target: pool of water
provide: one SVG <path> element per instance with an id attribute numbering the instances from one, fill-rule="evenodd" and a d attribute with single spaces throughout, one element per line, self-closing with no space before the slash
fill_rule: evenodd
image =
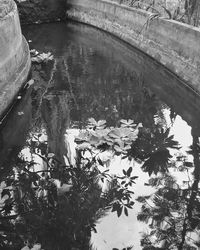
<path id="1" fill-rule="evenodd" d="M 25 26 L 22 31 L 29 42 L 30 49 L 34 49 L 40 53 L 51 53 L 54 58 L 38 63 L 33 63 L 31 77 L 34 81 L 18 99 L 17 103 L 10 114 L 1 124 L 0 137 L 0 170 L 1 194 L 0 207 L 1 211 L 0 224 L 0 246 L 4 249 L 20 249 L 26 245 L 30 248 L 39 242 L 44 250 L 73 249 L 113 250 L 132 249 L 199 249 L 200 241 L 200 194 L 199 190 L 200 164 L 199 156 L 200 116 L 200 98 L 173 74 L 149 57 L 112 36 L 96 29 L 79 23 L 61 23 Z"/>

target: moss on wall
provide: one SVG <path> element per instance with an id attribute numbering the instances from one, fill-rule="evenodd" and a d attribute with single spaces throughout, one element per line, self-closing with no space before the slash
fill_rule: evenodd
<path id="1" fill-rule="evenodd" d="M 20 17 L 21 23 L 28 23 L 47 22 L 54 21 L 65 18 L 65 11 L 66 1 L 64 0 L 28 0 L 24 1 L 17 1 L 18 8 Z"/>

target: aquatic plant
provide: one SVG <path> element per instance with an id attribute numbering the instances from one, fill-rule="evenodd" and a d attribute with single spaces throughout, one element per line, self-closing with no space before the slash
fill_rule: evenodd
<path id="1" fill-rule="evenodd" d="M 37 64 L 44 62 L 44 63 L 49 61 L 53 60 L 53 56 L 50 52 L 46 53 L 40 53 L 34 49 L 30 51 L 31 55 L 31 61 L 34 63 L 39 63 Z"/>

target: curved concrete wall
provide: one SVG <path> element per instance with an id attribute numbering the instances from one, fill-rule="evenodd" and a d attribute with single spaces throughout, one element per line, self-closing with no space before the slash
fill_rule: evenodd
<path id="1" fill-rule="evenodd" d="M 200 29 L 171 20 L 167 20 L 162 18 L 154 18 L 151 13 L 121 5 L 114 1 L 98 0 L 67 0 L 67 17 L 74 20 L 92 25 L 109 32 L 121 38 L 121 39 L 138 48 L 164 65 L 187 83 L 187 85 L 200 93 Z"/>
<path id="2" fill-rule="evenodd" d="M 22 36 L 18 13 L 16 4 L 11 0 L 3 0 L 0 4 L 0 117 L 11 104 L 13 100 L 17 93 L 20 89 L 27 78 L 30 68 L 31 63 L 28 45 L 23 36 Z"/>

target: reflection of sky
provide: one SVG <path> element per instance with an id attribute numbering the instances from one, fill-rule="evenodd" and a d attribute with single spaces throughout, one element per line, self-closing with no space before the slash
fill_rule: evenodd
<path id="1" fill-rule="evenodd" d="M 165 108 L 161 110 L 164 116 L 165 122 L 168 128 L 169 126 L 170 128 L 170 132 L 169 136 L 172 135 L 174 135 L 174 140 L 179 142 L 179 143 L 181 147 L 181 151 L 184 152 L 189 149 L 187 148 L 192 145 L 191 127 L 187 124 L 187 122 L 182 119 L 179 115 L 176 115 L 175 119 L 172 124 L 170 117 L 170 112 L 169 108 Z M 159 121 L 159 117 L 155 117 L 155 123 L 158 123 Z"/>
<path id="2" fill-rule="evenodd" d="M 137 220 L 137 216 L 142 205 L 136 201 L 132 210 L 129 209 L 129 216 L 127 217 L 122 213 L 121 217 L 118 219 L 116 212 L 110 212 L 104 217 L 99 220 L 96 228 L 98 233 L 92 233 L 91 244 L 99 250 L 109 250 L 113 248 L 121 249 L 130 246 L 134 246 L 134 249 L 138 250 L 142 249 L 140 245 L 141 234 L 144 232 L 148 232 L 148 225 Z M 123 160 L 119 157 L 114 157 L 111 161 L 109 168 L 110 173 L 113 175 L 122 175 L 122 169 L 127 170 L 131 165 L 133 169 L 132 175 L 140 177 L 134 181 L 136 182 L 131 189 L 134 191 L 133 200 L 139 196 L 154 194 L 155 189 L 144 185 L 149 179 L 149 175 L 141 170 L 141 164 L 134 161 Z M 169 149 L 174 161 L 179 153 L 180 154 L 186 155 L 186 152 L 192 143 L 191 128 L 180 116 L 177 116 L 171 125 L 170 114 L 169 109 L 164 109 L 163 112 L 167 127 L 170 127 L 170 135 L 174 135 L 174 140 L 178 141 L 181 147 L 181 150 Z M 75 148 L 74 137 L 78 135 L 78 129 L 70 129 L 66 131 L 65 138 L 65 143 L 68 153 L 70 153 L 69 158 L 75 155 Z M 21 153 L 25 156 L 27 160 L 34 160 L 37 164 L 35 167 L 35 171 L 42 170 L 39 168 L 43 168 L 44 163 L 41 158 L 31 153 L 28 148 L 24 148 Z M 174 169 L 169 169 L 169 171 L 177 180 L 177 184 L 181 186 L 184 180 L 188 181 L 188 174 L 185 172 L 181 172 Z M 43 131 L 40 140 L 45 142 L 47 139 L 45 131 Z M 192 156 L 191 155 L 189 161 L 193 161 Z M 191 172 L 190 177 L 191 179 Z"/>
<path id="3" fill-rule="evenodd" d="M 187 150 L 188 150 L 189 146 L 193 145 L 192 144 L 191 127 L 179 116 L 178 115 L 175 119 L 174 123 L 170 130 L 170 135 L 174 135 L 174 140 L 178 141 L 181 147 L 182 147 L 181 150 L 183 153 Z"/>
<path id="4" fill-rule="evenodd" d="M 116 212 L 110 212 L 104 217 L 99 220 L 96 228 L 98 233 L 92 233 L 91 244 L 99 250 L 109 250 L 115 247 L 121 249 L 130 246 L 134 246 L 134 249 L 142 249 L 140 245 L 141 233 L 148 231 L 148 225 L 137 220 L 137 215 L 142 205 L 136 201 L 132 210 L 129 209 L 129 216 L 127 217 L 122 213 L 121 217 L 118 219 Z M 139 196 L 148 195 L 152 194 L 155 190 L 149 186 L 143 185 L 149 181 L 149 175 L 141 170 L 141 164 L 134 161 L 123 160 L 119 157 L 114 157 L 111 161 L 109 168 L 109 172 L 113 175 L 122 175 L 122 169 L 127 170 L 131 165 L 133 168 L 132 176 L 139 176 L 139 178 L 135 180 L 136 184 L 131 189 L 134 191 L 133 200 Z M 181 153 L 185 155 L 189 147 L 192 143 L 191 129 L 183 119 L 177 115 L 172 125 L 169 116 L 170 114 L 168 109 L 163 110 L 167 126 L 170 126 L 170 135 L 174 135 L 174 140 L 178 141 L 181 147 L 181 150 L 170 149 L 170 152 L 173 156 L 172 160 L 175 160 L 177 155 Z M 70 129 L 66 131 L 65 138 L 65 145 L 69 153 L 71 154 L 67 156 L 75 156 L 75 148 L 74 137 L 78 135 L 78 129 Z M 178 171 L 174 169 L 169 169 L 170 173 L 177 179 L 177 184 L 182 185 L 183 181 L 188 179 L 187 173 Z M 21 153 L 30 161 L 30 157 L 34 157 L 34 161 L 38 163 L 35 170 L 41 170 L 38 168 L 42 167 L 43 163 L 36 155 L 31 155 L 31 154 L 28 148 L 24 148 Z M 47 140 L 45 133 L 44 133 L 40 140 Z M 192 162 L 192 157 L 189 158 Z"/>
<path id="5" fill-rule="evenodd" d="M 161 83 L 165 83 L 165 78 L 164 73 L 159 74 L 158 65 L 149 67 L 150 63 L 147 58 L 142 59 L 141 55 L 135 52 L 131 52 L 128 48 L 114 39 L 102 33 L 102 34 L 86 26 L 72 27 L 76 25 L 56 24 L 39 26 L 27 27 L 26 38 L 32 40 L 31 46 L 39 51 L 50 51 L 54 54 L 55 62 L 54 67 L 50 74 L 48 67 L 41 71 L 42 74 L 48 81 L 49 90 L 44 97 L 42 118 L 44 123 L 44 127 L 48 127 L 52 134 L 52 144 L 56 142 L 55 148 L 60 150 L 68 156 L 63 158 L 68 165 L 68 158 L 72 163 L 75 152 L 74 136 L 77 135 L 77 129 L 73 129 L 67 130 L 62 145 L 59 140 L 62 138 L 61 128 L 64 132 L 67 126 L 64 121 L 72 104 L 70 115 L 71 121 L 77 121 L 78 124 L 85 123 L 85 118 L 95 115 L 97 119 L 109 119 L 113 121 L 120 119 L 121 113 L 127 117 L 139 108 L 143 95 L 140 96 L 140 90 L 137 86 L 139 82 L 137 78 L 138 72 L 144 74 L 145 78 L 152 73 L 152 68 L 156 73 L 156 79 L 163 78 Z M 110 250 L 115 247 L 121 249 L 130 245 L 134 245 L 134 249 L 140 250 L 140 232 L 148 230 L 147 225 L 137 220 L 137 214 L 140 210 L 141 204 L 136 201 L 133 210 L 129 210 L 129 216 L 127 217 L 123 214 L 119 219 L 115 213 L 110 213 L 101 219 L 97 225 L 97 234 L 93 233 L 91 241 L 98 250 Z M 155 123 L 160 121 L 162 128 L 170 127 L 170 135 L 174 135 L 174 140 L 178 141 L 181 147 L 181 150 L 168 149 L 173 156 L 172 160 L 176 160 L 176 156 L 180 154 L 186 155 L 186 152 L 192 143 L 191 128 L 178 114 L 173 122 L 170 120 L 170 109 L 164 104 L 161 110 L 159 105 L 158 113 L 155 117 Z M 154 189 L 143 184 L 149 181 L 149 176 L 141 170 L 141 164 L 120 159 L 120 157 L 116 157 L 111 161 L 110 170 L 111 174 L 121 174 L 123 168 L 126 169 L 133 165 L 133 176 L 139 176 L 132 188 L 135 193 L 132 200 L 139 196 L 146 195 L 153 193 Z M 21 153 L 28 161 L 33 160 L 37 163 L 34 168 L 37 172 L 45 167 L 44 161 L 38 156 L 32 153 L 29 148 L 25 147 Z M 172 168 L 168 170 L 176 179 L 178 185 L 182 185 L 184 180 L 188 181 L 188 174 Z M 159 80 L 154 81 L 154 76 L 151 76 L 145 84 L 154 90 L 154 82 L 156 82 L 156 90 L 159 85 Z M 166 103 L 171 103 L 172 98 L 177 96 L 173 92 L 180 88 L 175 88 L 167 94 Z M 168 86 L 168 78 L 166 77 L 167 84 L 160 88 L 161 97 L 165 91 L 166 87 L 173 88 Z M 144 115 L 149 115 L 145 112 L 151 112 L 148 103 L 144 103 Z M 40 131 L 44 135 L 39 139 L 47 141 L 46 131 Z M 73 102 L 68 104 L 69 93 L 72 96 Z M 178 111 L 180 108 L 179 97 L 176 102 Z M 193 162 L 193 157 L 187 155 L 188 161 Z M 172 78 L 169 85 L 175 86 Z M 189 175 L 192 180 L 191 169 Z M 192 112 L 190 117 L 195 117 Z M 63 146 L 67 150 L 61 150 Z M 59 36 L 59 40 L 54 38 Z M 190 113 L 190 108 L 186 113 Z M 154 105 L 157 108 L 158 103 Z M 164 116 L 162 121 L 162 112 Z M 29 136 L 33 137 L 34 133 Z M 185 97 L 181 94 L 181 98 Z M 135 106 L 131 108 L 134 103 Z"/>
<path id="6" fill-rule="evenodd" d="M 134 249 L 140 249 L 140 233 L 146 230 L 147 226 L 143 223 L 139 222 L 137 219 L 137 214 L 140 210 L 141 205 L 137 202 L 135 202 L 134 207 L 131 211 L 129 208 L 129 215 L 127 218 L 123 213 L 119 219 L 116 213 L 111 212 L 106 216 L 101 219 L 97 225 L 97 234 L 93 233 L 91 241 L 95 247 L 99 250 L 109 250 L 113 248 L 117 248 L 122 249 L 122 248 L 134 245 Z M 110 173 L 119 175 L 122 174 L 122 169 L 127 170 L 131 165 L 133 168 L 132 176 L 139 176 L 139 178 L 135 180 L 136 184 L 132 186 L 132 191 L 134 191 L 133 200 L 140 195 L 145 195 L 153 193 L 153 189 L 143 184 L 148 181 L 149 178 L 147 173 L 144 173 L 141 169 L 141 165 L 133 161 L 130 162 L 126 160 L 123 160 L 119 157 L 115 157 L 110 166 Z"/>
<path id="7" fill-rule="evenodd" d="M 169 149 L 170 153 L 173 157 L 172 160 L 176 161 L 176 157 L 182 155 L 187 157 L 187 161 L 192 162 L 193 162 L 193 156 L 186 153 L 189 149 L 193 142 L 193 139 L 191 133 L 191 128 L 187 123 L 187 122 L 182 119 L 179 115 L 177 115 L 172 125 L 169 117 L 170 113 L 169 109 L 165 109 L 163 113 L 165 114 L 165 118 L 167 123 L 170 127 L 170 131 L 169 136 L 173 135 L 174 136 L 174 140 L 179 142 L 180 148 L 179 150 L 175 149 Z M 184 172 L 177 171 L 176 169 L 169 169 L 170 174 L 171 174 L 176 178 L 177 182 L 177 184 L 181 186 L 183 185 L 183 181 L 188 181 L 188 176 L 191 180 L 192 179 L 192 175 L 193 167 L 188 173 L 184 171 Z M 177 167 L 183 163 L 181 162 L 176 162 Z"/>
<path id="8" fill-rule="evenodd" d="M 140 205 L 136 200 L 133 210 L 129 210 L 129 216 L 127 217 L 123 214 L 119 219 L 116 213 L 110 212 L 108 215 L 101 219 L 97 225 L 97 234 L 93 233 L 91 241 L 95 247 L 99 250 L 109 250 L 115 247 L 121 249 L 125 247 L 132 246 L 137 250 L 142 249 L 140 245 L 141 233 L 148 231 L 148 226 L 145 224 L 137 220 L 137 215 L 141 207 L 141 203 Z M 132 189 L 134 191 L 133 200 L 137 197 L 144 195 L 148 195 L 154 192 L 153 188 L 144 185 L 149 179 L 149 175 L 141 170 L 141 165 L 135 162 L 129 162 L 125 160 L 121 160 L 120 157 L 115 157 L 110 166 L 110 173 L 120 175 L 122 172 L 122 168 L 127 169 L 131 166 L 133 166 L 133 170 L 132 174 L 139 177 L 136 182 Z M 170 152 L 174 158 L 171 159 L 175 160 L 177 154 L 181 154 L 186 155 L 186 152 L 192 144 L 191 127 L 179 116 L 177 115 L 172 125 L 169 117 L 170 113 L 168 109 L 164 109 L 164 114 L 167 125 L 171 127 L 169 135 L 174 135 L 174 140 L 178 141 L 182 149 L 178 150 L 170 149 Z M 174 169 L 169 169 L 170 174 L 172 174 L 177 180 L 177 185 L 182 185 L 184 180 L 188 181 L 188 173 L 178 171 Z M 187 159 L 192 161 L 192 155 Z M 191 172 L 190 177 L 191 179 Z"/>

